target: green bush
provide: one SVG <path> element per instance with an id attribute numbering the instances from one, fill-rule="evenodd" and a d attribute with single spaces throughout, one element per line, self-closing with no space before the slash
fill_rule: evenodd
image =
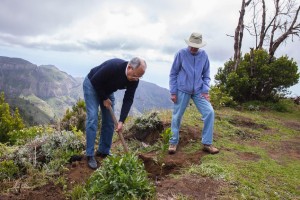
<path id="1" fill-rule="evenodd" d="M 233 59 L 226 62 L 223 69 L 219 68 L 218 72 L 215 77 L 218 86 L 225 92 L 232 96 L 235 101 L 242 102 L 255 100 L 266 101 L 271 101 L 278 100 L 278 97 L 284 97 L 288 92 L 287 88 L 294 85 L 298 82 L 300 74 L 298 72 L 298 67 L 296 62 L 286 56 L 279 57 L 278 59 L 274 58 L 271 63 L 269 60 L 269 55 L 267 51 L 262 49 L 257 50 L 245 54 L 241 59 L 236 70 L 233 70 L 234 63 Z"/>
<path id="2" fill-rule="evenodd" d="M 281 99 L 277 102 L 270 102 L 254 101 L 250 101 L 242 104 L 242 107 L 250 111 L 256 111 L 271 110 L 279 112 L 293 112 L 294 108 L 295 110 L 295 106 L 292 99 Z"/>
<path id="3" fill-rule="evenodd" d="M 9 156 L 19 167 L 23 173 L 26 173 L 28 166 L 32 166 L 39 169 L 43 168 L 50 172 L 56 171 L 61 168 L 63 164 L 67 163 L 70 157 L 75 154 L 80 154 L 84 148 L 82 133 L 74 133 L 70 131 L 61 131 L 63 132 L 56 131 L 56 132 L 39 135 L 34 139 L 16 150 L 13 154 Z"/>
<path id="4" fill-rule="evenodd" d="M 5 102 L 5 98 L 4 93 L 3 91 L 0 95 L 0 142 L 5 143 L 9 141 L 8 131 L 9 132 L 13 130 L 19 130 L 25 127 L 22 119 L 20 116 L 18 108 L 17 107 L 13 113 L 11 113 L 9 104 Z"/>
<path id="5" fill-rule="evenodd" d="M 66 112 L 61 121 L 60 124 L 61 129 L 70 131 L 71 130 L 74 128 L 83 132 L 85 131 L 86 110 L 86 108 L 84 100 L 79 99 L 76 103 L 77 104 L 73 105 L 71 110 L 69 109 L 66 110 Z M 99 127 L 101 127 L 100 125 Z"/>
<path id="6" fill-rule="evenodd" d="M 171 128 L 168 128 L 160 134 L 161 138 L 161 146 L 162 152 L 166 152 L 168 148 L 169 144 L 169 141 L 172 136 Z"/>
<path id="7" fill-rule="evenodd" d="M 219 108 L 227 106 L 230 107 L 235 107 L 237 105 L 235 101 L 233 101 L 233 98 L 227 94 L 228 93 L 222 91 L 220 87 L 214 86 L 212 86 L 210 92 L 210 101 L 215 109 L 221 109 Z"/>
<path id="8" fill-rule="evenodd" d="M 6 154 L 7 152 L 7 146 L 4 144 L 0 143 L 0 158 Z"/>
<path id="9" fill-rule="evenodd" d="M 9 137 L 9 141 L 11 145 L 23 145 L 30 140 L 36 137 L 46 133 L 46 132 L 49 133 L 54 131 L 51 127 L 35 126 L 32 127 L 24 128 L 23 129 L 10 131 L 8 134 Z"/>
<path id="10" fill-rule="evenodd" d="M 0 181 L 4 180 L 5 179 L 11 179 L 15 177 L 19 172 L 19 168 L 16 166 L 12 160 L 5 160 L 0 162 Z"/>
<path id="11" fill-rule="evenodd" d="M 130 154 L 126 154 L 123 156 L 111 156 L 104 160 L 100 168 L 94 172 L 88 181 L 86 187 L 88 199 L 123 199 L 148 199 L 153 197 L 155 189 L 153 185 L 147 177 L 147 172 L 145 171 L 143 163 L 134 155 Z"/>
<path id="12" fill-rule="evenodd" d="M 161 127 L 162 125 L 162 123 L 158 116 L 158 113 L 154 111 L 146 115 L 140 116 L 142 117 L 137 117 L 134 123 L 135 128 L 141 132 L 148 130 L 154 130 Z"/>

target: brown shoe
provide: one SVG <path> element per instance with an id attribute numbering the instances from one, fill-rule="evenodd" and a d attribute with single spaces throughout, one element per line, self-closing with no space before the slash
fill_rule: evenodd
<path id="1" fill-rule="evenodd" d="M 171 144 L 170 143 L 168 151 L 170 155 L 171 154 L 174 154 L 176 151 L 177 145 Z"/>
<path id="2" fill-rule="evenodd" d="M 204 143 L 203 147 L 203 151 L 205 151 L 211 154 L 215 154 L 219 153 L 219 150 L 211 145 L 205 145 Z"/>

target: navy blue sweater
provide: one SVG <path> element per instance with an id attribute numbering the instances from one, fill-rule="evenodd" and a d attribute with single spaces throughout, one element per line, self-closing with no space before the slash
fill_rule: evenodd
<path id="1" fill-rule="evenodd" d="M 139 81 L 128 81 L 126 74 L 126 69 L 128 62 L 121 59 L 116 58 L 114 59 L 108 60 L 100 65 L 94 68 L 89 72 L 88 77 L 96 91 L 100 100 L 103 101 L 107 99 L 109 95 L 116 91 L 120 89 L 126 89 L 123 100 L 120 117 L 119 121 L 124 122 L 128 115 L 130 109 L 133 102 L 135 92 L 138 85 Z"/>

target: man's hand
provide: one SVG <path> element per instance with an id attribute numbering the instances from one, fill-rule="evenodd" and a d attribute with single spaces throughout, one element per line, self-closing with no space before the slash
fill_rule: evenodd
<path id="1" fill-rule="evenodd" d="M 177 101 L 177 95 L 173 94 L 171 95 L 171 99 L 173 102 L 174 103 L 178 102 Z"/>
<path id="2" fill-rule="evenodd" d="M 103 101 L 104 106 L 105 106 L 108 110 L 110 106 L 111 108 L 112 103 L 110 99 L 107 99 Z"/>
<path id="3" fill-rule="evenodd" d="M 118 124 L 116 128 L 116 132 L 120 133 L 121 131 L 122 133 L 123 127 L 123 122 L 118 122 Z"/>
<path id="4" fill-rule="evenodd" d="M 202 93 L 201 96 L 202 98 L 202 96 L 208 101 L 210 101 L 210 97 L 208 93 Z"/>

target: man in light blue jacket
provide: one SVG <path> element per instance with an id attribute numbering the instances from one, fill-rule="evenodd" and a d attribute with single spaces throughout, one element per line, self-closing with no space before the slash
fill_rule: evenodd
<path id="1" fill-rule="evenodd" d="M 178 51 L 175 57 L 170 73 L 169 87 L 170 86 L 171 99 L 174 103 L 174 107 L 172 117 L 172 122 L 171 126 L 172 136 L 169 142 L 169 154 L 175 154 L 179 140 L 179 133 L 182 117 L 191 98 L 193 100 L 198 110 L 202 114 L 202 118 L 204 122 L 204 126 L 202 132 L 202 138 L 203 150 L 215 155 L 219 150 L 212 146 L 214 121 L 214 111 L 210 101 L 209 93 L 210 83 L 210 63 L 206 52 L 200 48 L 206 45 L 206 42 L 202 41 L 202 34 L 198 33 L 192 33 L 189 39 L 184 40 L 189 46 Z"/>

